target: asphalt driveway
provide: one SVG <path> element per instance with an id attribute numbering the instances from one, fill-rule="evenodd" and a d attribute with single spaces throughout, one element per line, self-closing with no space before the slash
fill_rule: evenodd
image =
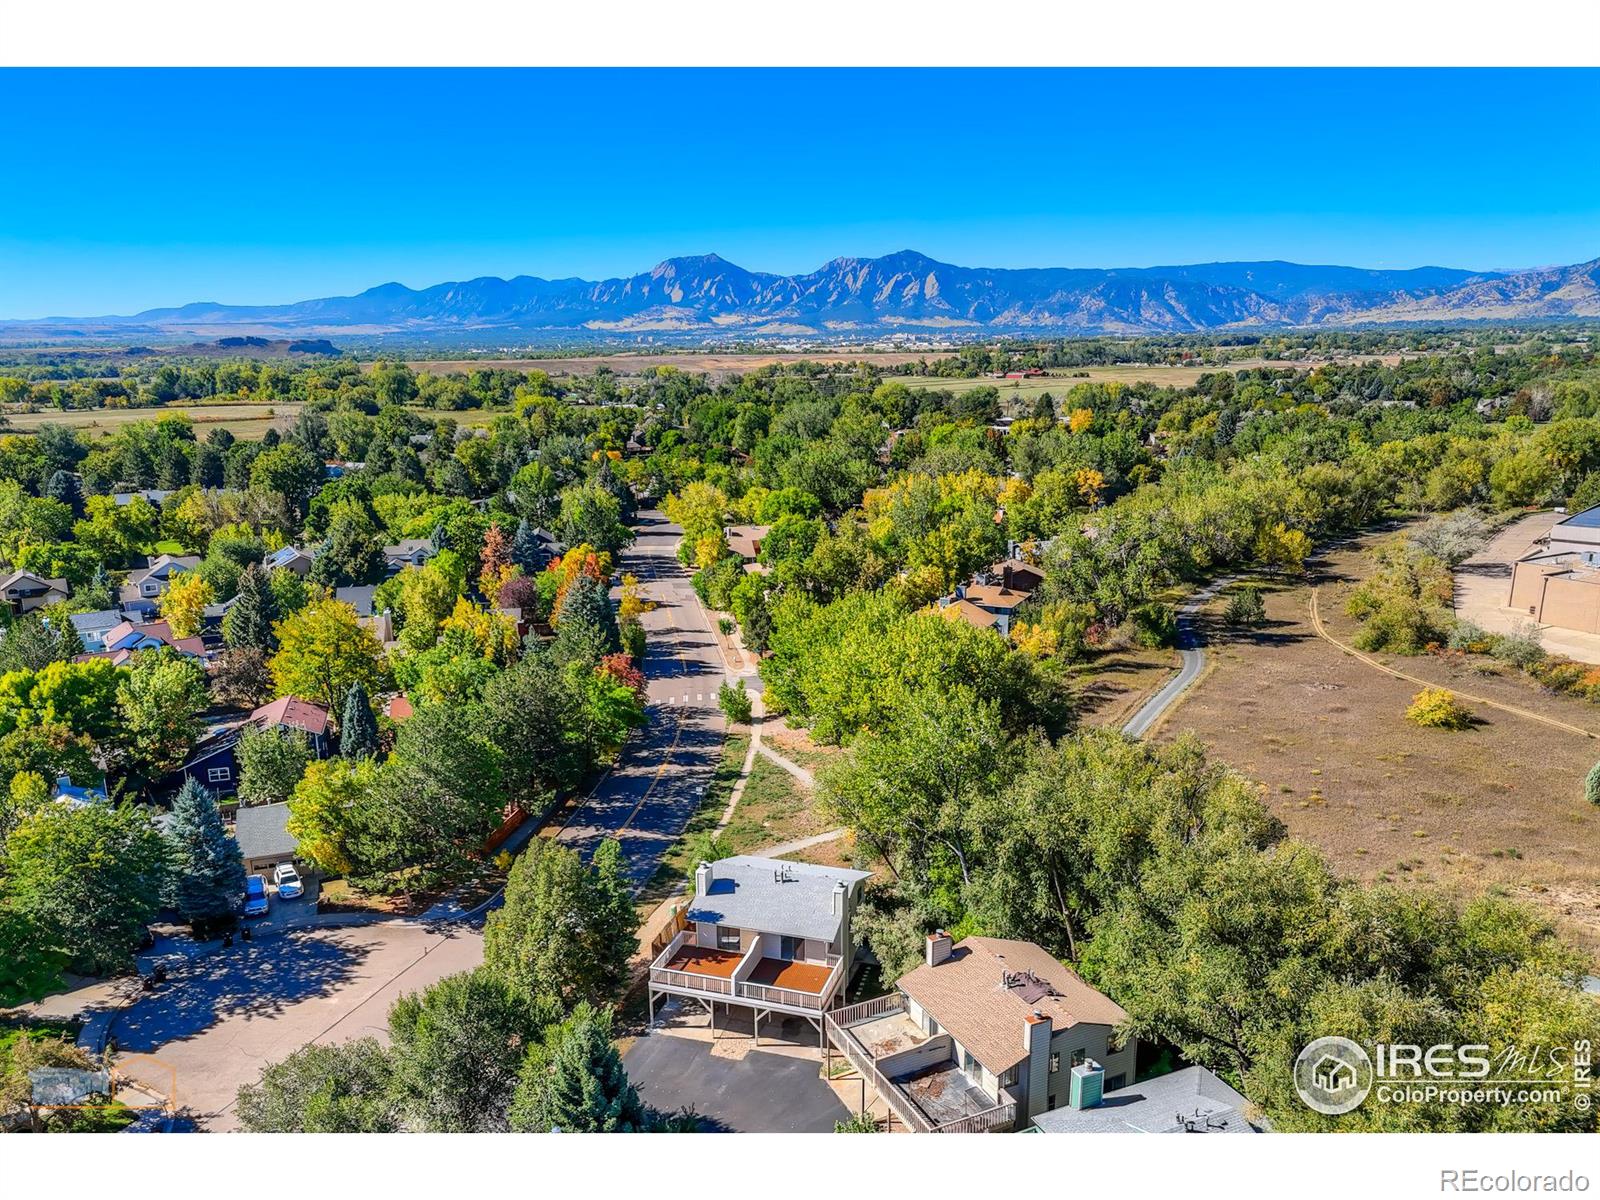
<path id="1" fill-rule="evenodd" d="M 822 1077 L 816 1056 L 801 1057 L 752 1050 L 740 1060 L 712 1056 L 710 1042 L 655 1032 L 636 1041 L 622 1061 L 644 1101 L 669 1112 L 690 1105 L 701 1117 L 708 1132 L 832 1132 L 836 1122 L 852 1116 Z"/>

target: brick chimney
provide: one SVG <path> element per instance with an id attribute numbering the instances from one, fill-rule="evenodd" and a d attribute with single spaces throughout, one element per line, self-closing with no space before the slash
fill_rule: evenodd
<path id="1" fill-rule="evenodd" d="M 944 930 L 937 930 L 927 937 L 925 954 L 927 966 L 936 966 L 951 958 L 953 946 L 953 940 Z"/>

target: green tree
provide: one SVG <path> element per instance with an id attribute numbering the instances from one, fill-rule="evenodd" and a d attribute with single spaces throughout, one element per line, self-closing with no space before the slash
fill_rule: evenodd
<path id="1" fill-rule="evenodd" d="M 117 702 L 123 726 L 122 734 L 132 772 L 147 781 L 181 765 L 201 733 L 200 713 L 210 704 L 203 671 L 195 661 L 166 647 L 157 650 L 140 652 L 118 689 Z"/>
<path id="2" fill-rule="evenodd" d="M 230 649 L 251 649 L 266 653 L 275 649 L 277 644 L 273 626 L 279 617 L 277 602 L 265 573 L 258 564 L 250 564 L 241 574 L 237 596 L 223 620 L 224 641 Z"/>
<path id="3" fill-rule="evenodd" d="M 569 624 L 583 626 L 598 633 L 604 654 L 620 650 L 621 642 L 615 614 L 603 583 L 585 573 L 578 573 L 569 585 L 554 616 L 554 623 L 559 627 Z"/>
<path id="4" fill-rule="evenodd" d="M 544 1040 L 530 1051 L 523 1065 L 509 1117 L 510 1128 L 522 1132 L 626 1133 L 647 1131 L 652 1125 L 650 1114 L 630 1082 L 613 1041 L 612 1010 L 579 1003 L 568 1018 L 547 1031 Z"/>
<path id="5" fill-rule="evenodd" d="M 23 1004 L 47 994 L 59 986 L 68 957 L 60 947 L 48 944 L 31 917 L 0 901 L 0 1006 L 10 1007 Z"/>
<path id="6" fill-rule="evenodd" d="M 239 1088 L 235 1111 L 242 1129 L 255 1133 L 355 1133 L 396 1132 L 401 1128 L 392 1083 L 392 1069 L 388 1050 L 371 1037 L 350 1042 L 325 1045 L 312 1043 L 263 1069 L 258 1081 Z"/>
<path id="7" fill-rule="evenodd" d="M 752 701 L 747 691 L 744 680 L 740 679 L 736 684 L 731 686 L 725 682 L 719 687 L 718 703 L 727 720 L 735 724 L 749 724 L 752 716 Z"/>
<path id="8" fill-rule="evenodd" d="M 425 1132 L 499 1132 L 509 1129 L 508 1113 L 522 1061 L 547 1023 L 508 985 L 489 971 L 480 970 L 445 977 L 422 993 L 403 996 L 389 1011 L 394 1091 L 401 1099 L 406 1126 Z"/>
<path id="9" fill-rule="evenodd" d="M 294 792 L 312 756 L 305 737 L 297 731 L 279 727 L 261 728 L 251 725 L 244 729 L 237 747 L 239 770 L 238 798 L 241 805 L 251 806 L 286 802 Z"/>
<path id="10" fill-rule="evenodd" d="M 621 862 L 620 845 L 612 838 L 600 843 L 593 868 L 584 865 L 577 852 L 546 839 L 537 839 L 513 866 L 506 888 L 504 905 L 489 915 L 484 938 L 485 967 L 528 998 L 550 998 L 566 1008 L 585 1000 L 598 1005 L 617 1000 L 627 979 L 629 961 L 637 949 L 638 920 Z"/>
<path id="11" fill-rule="evenodd" d="M 191 923 L 213 922 L 231 916 L 244 892 L 245 875 L 239 844 L 225 829 L 214 792 L 189 778 L 176 796 L 165 832 L 171 856 L 172 890 L 176 909 Z"/>
<path id="12" fill-rule="evenodd" d="M 168 864 L 166 847 L 144 808 L 92 804 L 77 808 L 51 804 L 25 818 L 5 841 L 6 903 L 38 932 L 42 948 L 62 952 L 75 972 L 91 975 L 109 974 L 127 968 L 165 892 Z"/>
<path id="13" fill-rule="evenodd" d="M 366 688 L 360 682 L 352 683 L 345 697 L 339 731 L 339 749 L 342 756 L 352 758 L 375 756 L 378 750 L 378 734 L 376 721 Z"/>

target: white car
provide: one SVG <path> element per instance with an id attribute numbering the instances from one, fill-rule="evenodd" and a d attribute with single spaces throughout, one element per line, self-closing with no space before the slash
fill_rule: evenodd
<path id="1" fill-rule="evenodd" d="M 304 890 L 302 881 L 292 863 L 278 864 L 274 870 L 273 879 L 279 898 L 283 900 L 296 898 L 302 895 Z"/>

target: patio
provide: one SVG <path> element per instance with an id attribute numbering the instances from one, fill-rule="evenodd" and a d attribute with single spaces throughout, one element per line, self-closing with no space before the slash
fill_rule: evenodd
<path id="1" fill-rule="evenodd" d="M 935 1127 L 988 1112 L 995 1106 L 995 1101 L 970 1082 L 958 1066 L 949 1061 L 922 1070 L 894 1077 L 891 1082 L 907 1096 Z"/>

